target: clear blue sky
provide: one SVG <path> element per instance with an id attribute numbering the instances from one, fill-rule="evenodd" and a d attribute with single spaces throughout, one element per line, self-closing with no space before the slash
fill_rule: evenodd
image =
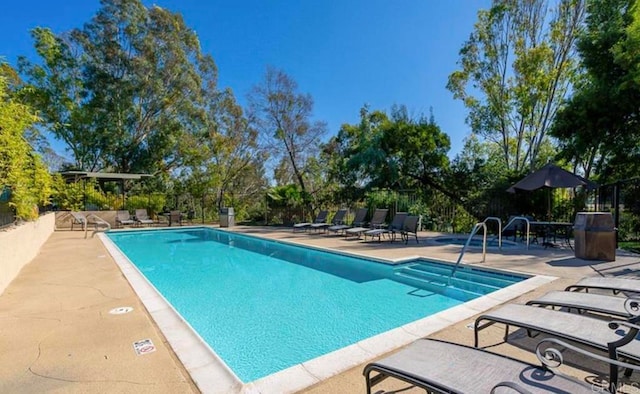
<path id="1" fill-rule="evenodd" d="M 268 65 L 282 69 L 298 83 L 300 92 L 310 93 L 315 100 L 314 117 L 328 123 L 330 135 L 334 135 L 343 123 L 358 123 L 360 108 L 366 103 L 373 109 L 389 110 L 393 104 L 405 104 L 412 114 L 428 113 L 432 106 L 436 121 L 451 140 L 450 158 L 459 152 L 470 128 L 465 124 L 466 110 L 445 87 L 448 75 L 457 68 L 458 52 L 472 30 L 479 9 L 489 7 L 490 0 L 328 0 L 273 1 L 158 0 L 144 4 L 155 4 L 183 15 L 187 25 L 197 32 L 204 52 L 212 55 L 219 69 L 219 86 L 232 88 L 241 104 L 252 86 L 260 82 Z M 98 0 L 25 0 L 4 2 L 0 16 L 0 56 L 14 66 L 18 55 L 35 56 L 29 30 L 37 26 L 49 27 L 56 33 L 80 27 L 94 15 L 100 6 Z"/>

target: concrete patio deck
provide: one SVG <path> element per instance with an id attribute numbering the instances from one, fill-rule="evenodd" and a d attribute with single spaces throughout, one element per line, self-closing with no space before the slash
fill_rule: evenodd
<path id="1" fill-rule="evenodd" d="M 0 392 L 62 392 L 183 393 L 200 392 L 188 373 L 100 240 L 96 238 L 85 240 L 83 231 L 57 231 L 47 241 L 36 258 L 26 266 L 0 297 Z M 514 302 L 523 302 L 549 290 L 563 288 L 584 276 L 605 275 L 620 275 L 640 278 L 640 256 L 620 252 L 615 262 L 586 261 L 575 258 L 571 250 L 560 248 L 544 249 L 534 245 L 528 250 L 522 247 L 488 251 L 486 262 L 480 263 L 481 255 L 478 249 L 472 249 L 465 254 L 466 263 L 539 275 L 555 276 L 559 278 L 519 297 Z M 387 259 L 417 256 L 456 261 L 461 245 L 444 245 L 433 242 L 434 233 L 420 233 L 421 244 L 410 241 L 408 245 L 386 242 L 378 243 L 312 233 L 294 233 L 289 229 L 250 227 L 234 227 L 234 231 L 270 238 Z M 483 331 L 481 345 L 501 354 L 507 354 L 526 361 L 537 362 L 531 350 L 535 342 L 516 330 L 507 345 L 502 339 L 503 328 L 495 326 Z M 365 393 L 362 364 L 303 390 L 308 393 Z M 471 317 L 435 333 L 430 336 L 472 346 L 474 330 L 468 329 Z M 593 364 L 586 370 L 563 366 L 562 371 L 595 383 L 604 370 L 601 365 Z M 154 351 L 137 355 L 133 343 L 150 338 L 155 346 Z M 387 391 L 405 389 L 407 384 L 389 379 L 375 388 Z M 623 388 L 625 392 L 637 392 L 638 380 L 636 372 Z M 108 312 L 121 307 L 133 307 L 130 313 L 112 314 Z M 422 392 L 413 389 L 402 392 Z"/>

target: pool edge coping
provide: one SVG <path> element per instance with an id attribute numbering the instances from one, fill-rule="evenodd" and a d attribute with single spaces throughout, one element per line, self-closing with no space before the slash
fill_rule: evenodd
<path id="1" fill-rule="evenodd" d="M 371 337 L 248 383 L 243 383 L 214 351 L 155 288 L 106 234 L 99 233 L 99 237 L 138 297 L 199 389 L 204 393 L 292 393 L 312 386 L 324 380 L 407 345 L 416 340 L 425 337 L 513 299 L 557 279 L 552 276 L 524 274 L 510 270 L 485 268 L 489 271 L 510 272 L 529 277 L 522 281 L 486 295 Z M 430 259 L 451 265 L 449 261 L 422 256 L 411 256 L 393 260 L 377 258 L 357 253 L 347 252 L 252 235 L 238 234 L 348 256 L 364 258 L 370 261 L 388 264 L 399 264 L 412 259 Z M 236 232 L 205 226 L 194 226 L 230 232 Z"/>

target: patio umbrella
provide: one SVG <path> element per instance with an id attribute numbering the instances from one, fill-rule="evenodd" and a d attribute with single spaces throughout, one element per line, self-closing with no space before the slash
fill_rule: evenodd
<path id="1" fill-rule="evenodd" d="M 572 188 L 580 186 L 585 186 L 590 189 L 597 187 L 595 183 L 589 181 L 582 177 L 567 171 L 553 164 L 549 163 L 538 170 L 530 174 L 506 190 L 512 194 L 517 190 L 533 191 L 544 187 L 553 188 Z"/>
<path id="2" fill-rule="evenodd" d="M 589 189 L 594 189 L 598 186 L 593 182 L 589 181 L 582 177 L 565 170 L 562 168 L 550 163 L 546 165 L 522 179 L 518 182 L 510 187 L 507 191 L 514 194 L 518 190 L 532 191 L 542 188 L 571 188 L 583 186 Z M 551 205 L 551 196 L 549 192 L 548 201 L 548 215 L 550 219 Z"/>

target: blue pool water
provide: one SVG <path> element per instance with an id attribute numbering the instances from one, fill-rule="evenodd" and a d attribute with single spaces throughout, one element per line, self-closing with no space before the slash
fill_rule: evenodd
<path id="1" fill-rule="evenodd" d="M 521 281 L 524 277 L 461 267 L 447 287 L 447 277 L 451 270 L 450 265 L 420 259 L 396 266 L 351 257 L 208 228 L 193 229 L 115 232 L 106 233 L 156 288 L 238 376 L 243 382 L 249 382 L 459 304 L 502 287 Z"/>

